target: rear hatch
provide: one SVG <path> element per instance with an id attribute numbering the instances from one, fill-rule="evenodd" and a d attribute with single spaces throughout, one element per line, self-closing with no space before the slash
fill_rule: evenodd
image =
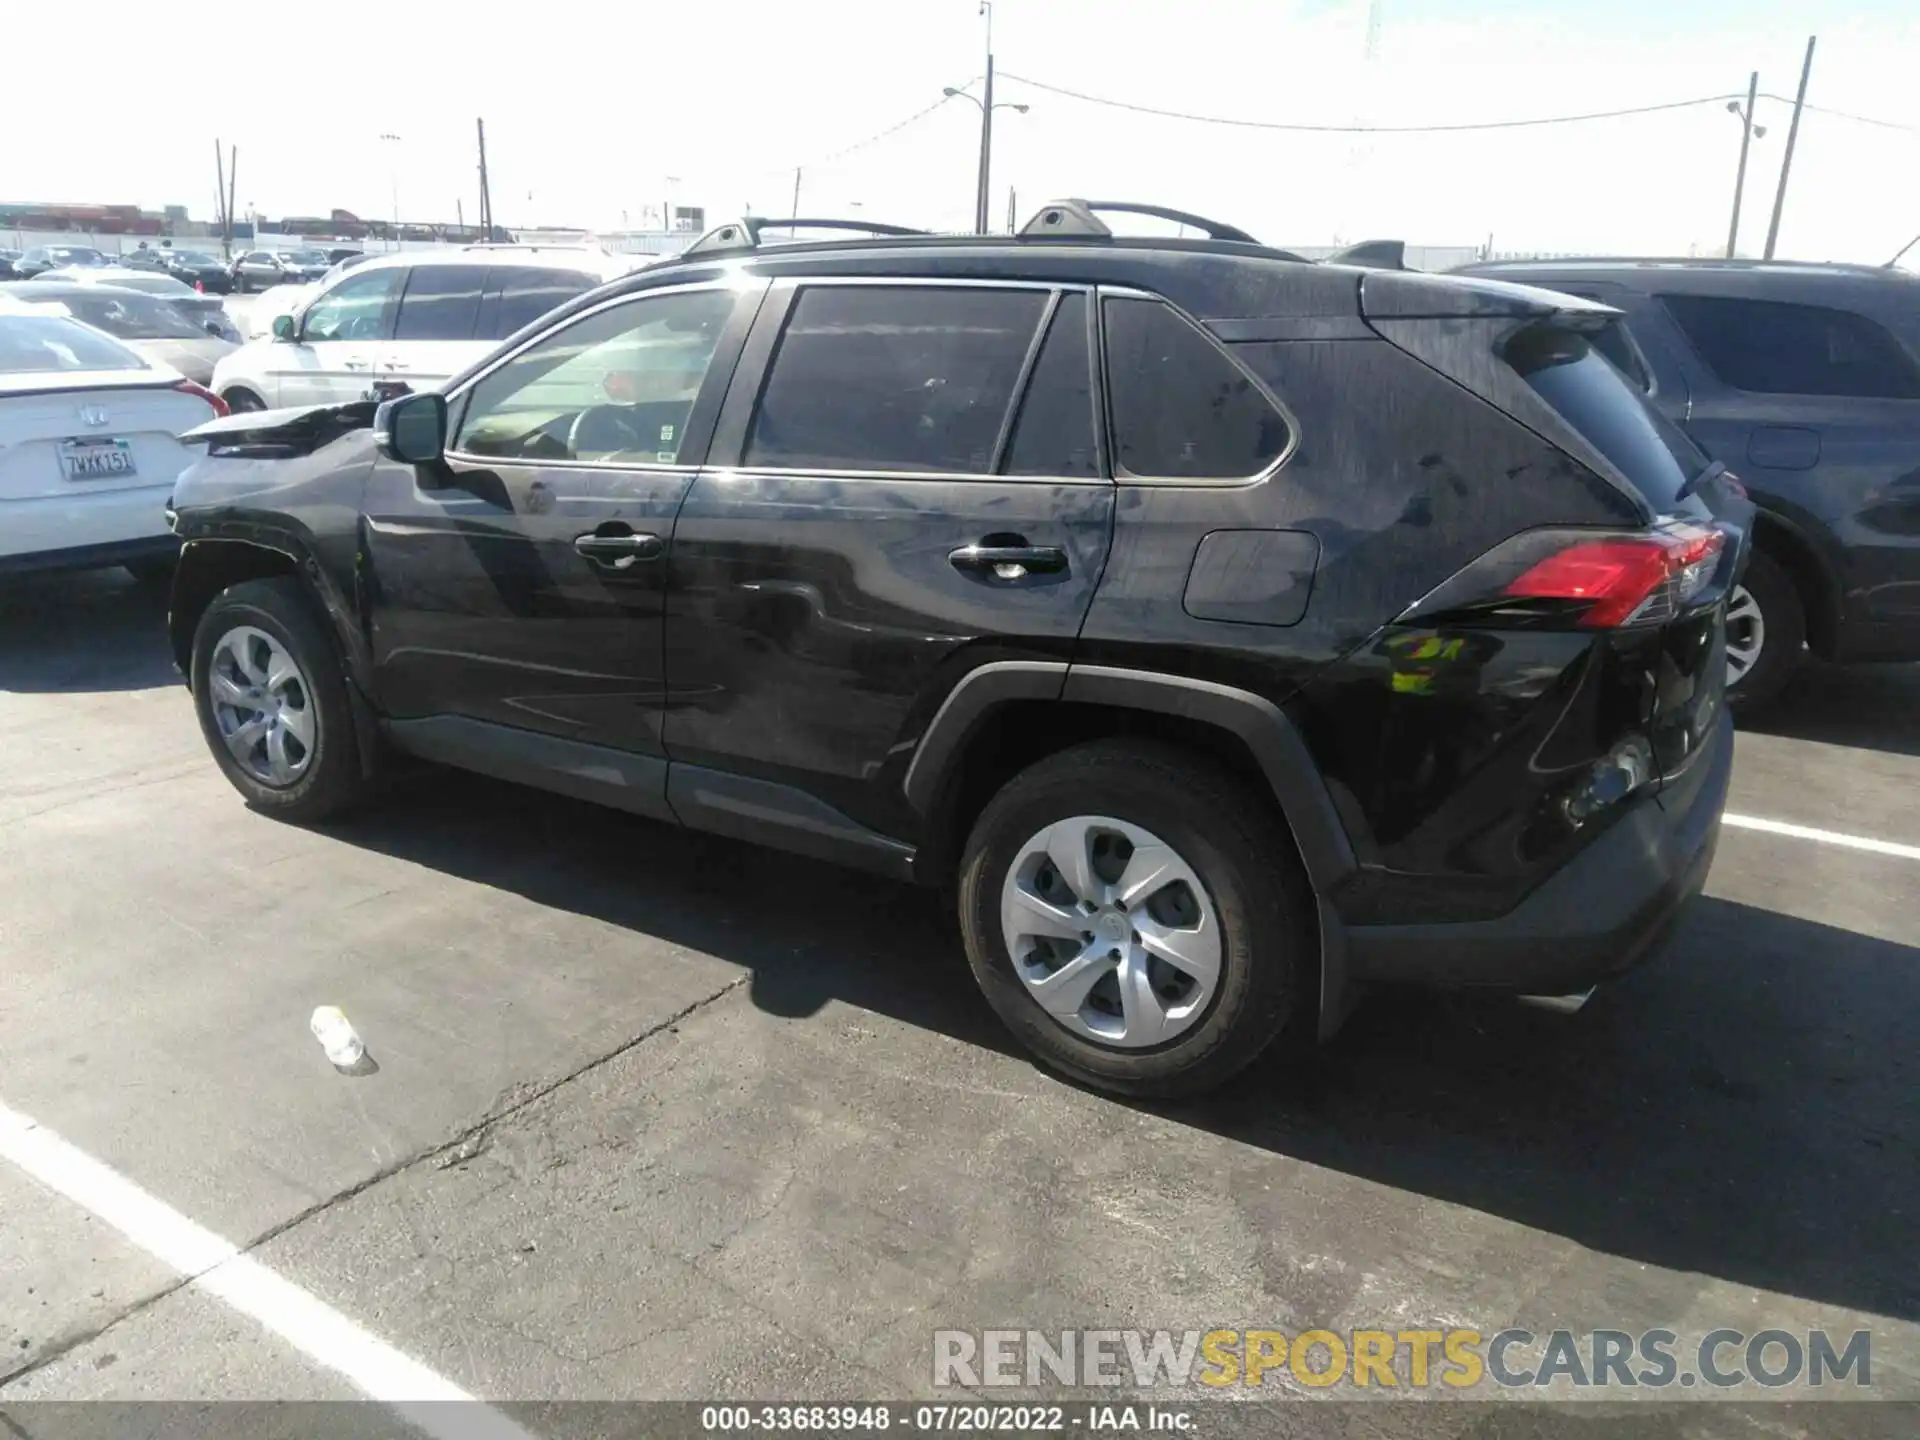
<path id="1" fill-rule="evenodd" d="M 56 376 L 0 374 L 0 501 L 8 502 L 95 495 L 147 488 L 165 491 L 192 457 L 176 437 L 208 418 L 212 407 L 202 396 L 176 389 L 177 378 L 157 369 L 141 372 L 64 372 Z"/>
<path id="2" fill-rule="evenodd" d="M 1362 313 L 1380 335 L 1516 419 L 1578 463 L 1590 483 L 1610 486 L 1633 501 L 1644 524 L 1613 531 L 1571 529 L 1514 536 L 1421 603 L 1423 613 L 1479 614 L 1499 625 L 1579 627 L 1611 632 L 1610 655 L 1624 686 L 1638 691 L 1629 710 L 1650 751 L 1650 783 L 1675 780 L 1714 732 L 1725 699 L 1724 602 L 1744 561 L 1753 512 L 1737 483 L 1649 405 L 1591 342 L 1618 314 L 1597 302 L 1498 281 L 1370 271 L 1361 282 Z"/>

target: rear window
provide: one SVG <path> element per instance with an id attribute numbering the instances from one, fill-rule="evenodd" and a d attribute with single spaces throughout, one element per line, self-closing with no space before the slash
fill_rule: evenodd
<path id="1" fill-rule="evenodd" d="M 1667 295 L 1660 297 L 1705 365 L 1729 386 L 1746 392 L 1866 398 L 1920 399 L 1920 367 L 1891 334 L 1865 315 L 1826 307 L 1699 295 Z"/>
<path id="2" fill-rule="evenodd" d="M 48 315 L 0 315 L 0 375 L 115 370 L 142 370 L 148 367 L 138 355 L 105 335 L 65 317 Z"/>
<path id="3" fill-rule="evenodd" d="M 1528 385 L 1633 483 L 1657 510 L 1673 504 L 1681 488 L 1706 464 L 1705 456 L 1671 425 L 1663 422 L 1614 365 L 1581 334 L 1538 324 L 1524 329 L 1507 341 L 1504 358 Z"/>
<path id="4" fill-rule="evenodd" d="M 206 333 L 168 303 L 140 294 L 113 295 L 106 292 L 65 298 L 63 302 L 74 317 L 122 340 L 205 339 Z"/>

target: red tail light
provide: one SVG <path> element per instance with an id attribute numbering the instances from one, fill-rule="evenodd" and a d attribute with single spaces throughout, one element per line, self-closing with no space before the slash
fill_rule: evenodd
<path id="1" fill-rule="evenodd" d="M 1720 531 L 1687 526 L 1644 536 L 1615 536 L 1579 542 L 1539 560 L 1505 587 L 1508 596 L 1586 602 L 1576 623 L 1583 628 L 1609 628 L 1627 623 L 1666 620 L 1710 581 L 1724 541 Z"/>
<path id="2" fill-rule="evenodd" d="M 182 380 L 173 387 L 178 391 L 197 397 L 207 402 L 212 408 L 216 417 L 225 417 L 230 413 L 228 404 L 212 391 L 191 380 Z"/>

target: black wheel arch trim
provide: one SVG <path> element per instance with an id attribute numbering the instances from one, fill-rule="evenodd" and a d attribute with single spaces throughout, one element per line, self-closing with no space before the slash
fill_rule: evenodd
<path id="1" fill-rule="evenodd" d="M 359 625 L 357 598 L 343 594 L 305 541 L 295 533 L 271 527 L 228 525 L 203 529 L 184 527 L 168 616 L 169 638 L 176 667 L 190 686 L 193 637 L 205 608 L 229 585 L 245 579 L 290 573 L 316 602 L 339 648 L 364 770 L 371 774 L 379 738 L 379 716 L 369 697 L 373 694 L 371 649 Z M 246 552 L 275 557 L 274 568 L 264 572 L 234 563 Z M 183 598 L 195 602 L 183 608 Z"/>
<path id="2" fill-rule="evenodd" d="M 1175 675 L 1095 665 L 1014 661 L 985 664 L 962 678 L 926 726 L 904 781 L 908 802 L 923 815 L 931 812 L 945 778 L 983 720 L 997 706 L 1019 700 L 1040 699 L 1141 710 L 1186 718 L 1233 734 L 1247 746 L 1275 795 L 1315 892 L 1320 954 L 1319 1034 L 1323 1037 L 1334 1031 L 1351 1008 L 1353 994 L 1346 980 L 1344 924 L 1327 897 L 1358 868 L 1353 848 L 1315 763 L 1295 725 L 1278 705 L 1256 694 L 1219 683 Z"/>

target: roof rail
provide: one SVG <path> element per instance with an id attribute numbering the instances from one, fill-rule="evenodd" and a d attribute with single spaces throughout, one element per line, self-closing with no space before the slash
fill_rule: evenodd
<path id="1" fill-rule="evenodd" d="M 1254 237 L 1235 226 L 1167 207 L 1140 203 L 1074 199 L 1055 200 L 1041 207 L 1019 232 L 1022 237 L 1059 235 L 1081 237 L 1110 238 L 1114 232 L 1098 217 L 1099 212 L 1146 215 L 1200 230 L 1207 238 L 1258 244 Z"/>
<path id="2" fill-rule="evenodd" d="M 1404 271 L 1409 268 L 1405 262 L 1405 242 L 1398 240 L 1368 240 L 1348 247 L 1328 257 L 1325 263 L 1347 265 L 1374 269 Z"/>
<path id="3" fill-rule="evenodd" d="M 779 219 L 768 217 L 749 216 L 712 229 L 703 234 L 681 253 L 686 256 L 754 250 L 761 246 L 761 233 L 766 230 L 830 229 L 882 236 L 915 236 L 930 233 L 923 230 L 861 219 L 799 218 Z"/>

